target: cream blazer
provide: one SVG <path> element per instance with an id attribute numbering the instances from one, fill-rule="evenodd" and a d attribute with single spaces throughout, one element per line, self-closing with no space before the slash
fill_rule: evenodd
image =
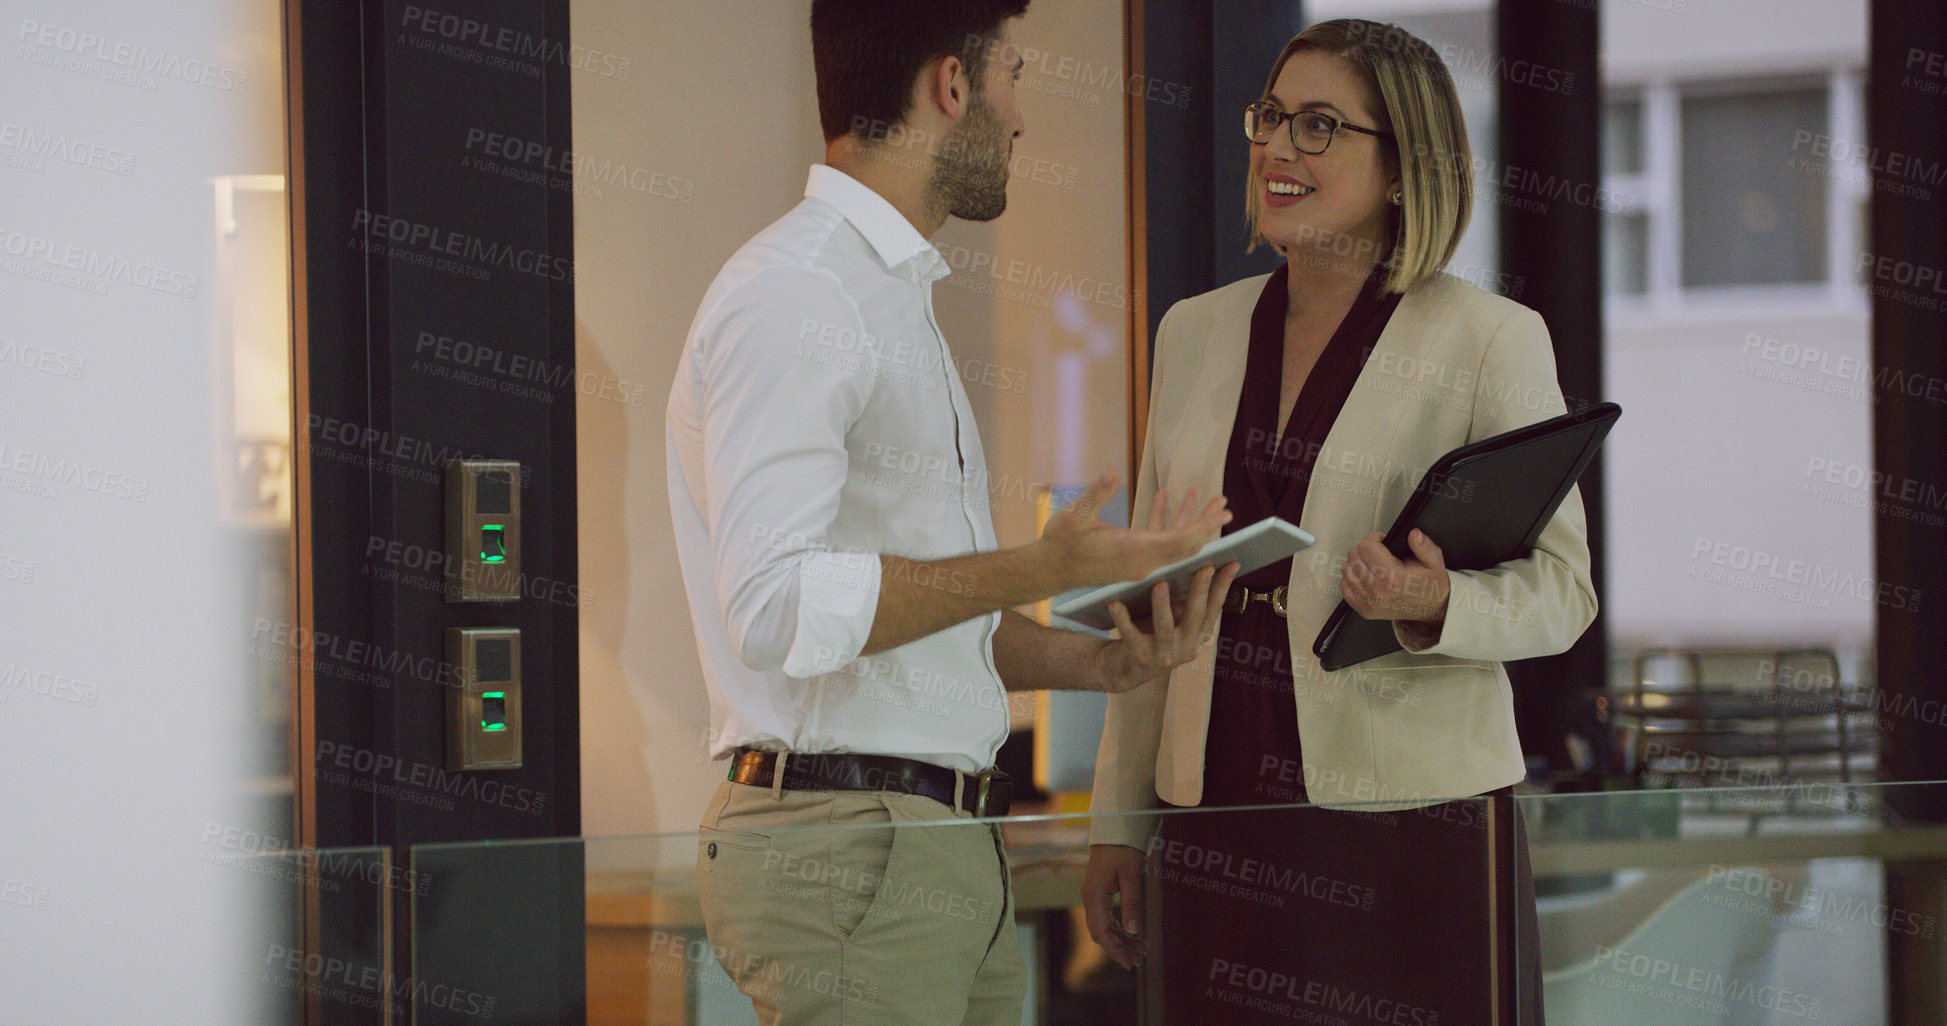
<path id="1" fill-rule="evenodd" d="M 1525 775 L 1504 661 L 1563 652 L 1596 616 L 1582 498 L 1572 490 L 1528 557 L 1483 571 L 1451 571 L 1448 614 L 1437 638 L 1400 635 L 1407 649 L 1336 672 L 1325 672 L 1310 651 L 1316 635 L 1341 598 L 1339 576 L 1347 551 L 1369 532 L 1387 530 L 1426 469 L 1449 449 L 1565 412 L 1547 329 L 1536 312 L 1442 273 L 1405 293 L 1368 358 L 1316 459 L 1300 523 L 1318 542 L 1294 558 L 1288 597 L 1289 638 L 1305 784 L 1311 802 L 1330 807 L 1408 808 L 1509 786 Z M 1147 432 L 1132 509 L 1148 509 L 1157 490 L 1218 495 L 1246 364 L 1250 318 L 1268 275 L 1244 280 L 1173 305 L 1158 328 Z M 1167 677 L 1110 698 L 1094 783 L 1091 842 L 1145 846 L 1158 800 L 1191 807 L 1200 801 L 1217 644 Z M 1284 767 L 1283 779 L 1296 783 L 1297 767 Z"/>

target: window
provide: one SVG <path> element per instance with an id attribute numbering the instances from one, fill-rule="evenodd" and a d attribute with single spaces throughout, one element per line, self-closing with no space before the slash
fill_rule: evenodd
<path id="1" fill-rule="evenodd" d="M 1821 283 L 1826 278 L 1826 177 L 1798 169 L 1794 159 L 1794 139 L 1827 132 L 1827 93 L 1822 83 L 1815 87 L 1683 96 L 1681 103 L 1682 287 Z"/>
<path id="2" fill-rule="evenodd" d="M 1639 95 L 1624 95 L 1615 97 L 1605 104 L 1601 134 L 1604 183 L 1609 194 L 1623 201 L 1604 211 L 1602 258 L 1604 292 L 1616 295 L 1641 295 L 1648 291 L 1649 236 L 1648 219 L 1642 203 L 1646 165 L 1643 98 Z"/>
<path id="3" fill-rule="evenodd" d="M 1698 302 L 1712 307 L 1760 302 L 1848 303 L 1859 296 L 1856 268 L 1870 188 L 1863 162 L 1863 100 L 1856 71 L 1837 70 L 1817 77 L 1795 74 L 1737 81 L 1656 82 L 1612 88 L 1602 109 L 1603 185 L 1615 201 L 1604 213 L 1602 266 L 1604 293 L 1665 316 Z"/>
<path id="4" fill-rule="evenodd" d="M 1604 175 L 1640 174 L 1644 169 L 1643 135 L 1642 122 L 1643 105 L 1640 96 L 1612 99 L 1605 106 L 1601 138 Z"/>
<path id="5" fill-rule="evenodd" d="M 1605 292 L 1618 295 L 1642 295 L 1648 291 L 1647 268 L 1648 229 L 1646 216 L 1641 210 L 1632 212 L 1611 211 L 1604 214 L 1603 237 L 1603 276 Z"/>

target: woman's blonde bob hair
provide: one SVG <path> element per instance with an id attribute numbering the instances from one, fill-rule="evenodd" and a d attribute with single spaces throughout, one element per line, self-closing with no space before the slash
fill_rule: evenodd
<path id="1" fill-rule="evenodd" d="M 1392 132 L 1392 139 L 1379 139 L 1387 167 L 1399 170 L 1402 199 L 1394 224 L 1393 244 L 1387 261 L 1390 271 L 1384 291 L 1400 294 L 1442 270 L 1455 253 L 1471 212 L 1473 188 L 1472 159 L 1462 111 L 1450 73 L 1437 52 L 1424 41 L 1398 26 L 1354 19 L 1340 19 L 1312 25 L 1288 42 L 1271 68 L 1262 96 L 1267 100 L 1286 62 L 1299 51 L 1317 50 L 1346 60 L 1381 102 L 1379 129 Z M 1246 181 L 1246 207 L 1252 247 L 1267 241 L 1258 227 L 1263 205 L 1254 183 Z"/>

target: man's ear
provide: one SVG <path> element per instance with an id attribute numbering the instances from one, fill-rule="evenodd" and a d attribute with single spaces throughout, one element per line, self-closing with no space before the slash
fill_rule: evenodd
<path id="1" fill-rule="evenodd" d="M 956 120 L 964 113 L 971 87 L 966 66 L 958 56 L 950 54 L 941 57 L 929 65 L 922 78 L 925 83 L 925 95 L 920 99 L 949 120 Z"/>

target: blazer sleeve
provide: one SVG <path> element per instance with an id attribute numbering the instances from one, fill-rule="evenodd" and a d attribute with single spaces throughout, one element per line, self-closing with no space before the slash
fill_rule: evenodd
<path id="1" fill-rule="evenodd" d="M 1156 806 L 1156 769 L 1168 683 L 1167 675 L 1130 690 L 1108 696 L 1104 728 L 1096 760 L 1090 811 L 1092 815 L 1089 842 L 1093 844 L 1120 844 L 1144 850 L 1154 829 L 1155 816 L 1142 814 Z M 1171 398 L 1165 394 L 1169 382 L 1163 371 L 1163 356 L 1168 351 L 1183 308 L 1179 304 L 1167 311 L 1157 330 L 1157 371 L 1154 376 L 1143 448 L 1131 511 L 1149 509 L 1160 486 L 1157 452 L 1161 442 L 1158 433 L 1159 411 Z"/>
<path id="2" fill-rule="evenodd" d="M 1448 571 L 1450 594 L 1446 619 L 1436 629 L 1397 621 L 1395 634 L 1408 651 L 1470 659 L 1505 661 L 1557 654 L 1571 647 L 1597 615 L 1597 598 L 1592 584 L 1584 505 L 1578 487 L 1572 489 L 1540 535 L 1530 556 L 1481 571 Z M 1547 329 L 1539 314 L 1524 307 L 1502 321 L 1487 345 L 1475 383 L 1475 399 L 1468 441 L 1489 437 L 1566 412 Z"/>

